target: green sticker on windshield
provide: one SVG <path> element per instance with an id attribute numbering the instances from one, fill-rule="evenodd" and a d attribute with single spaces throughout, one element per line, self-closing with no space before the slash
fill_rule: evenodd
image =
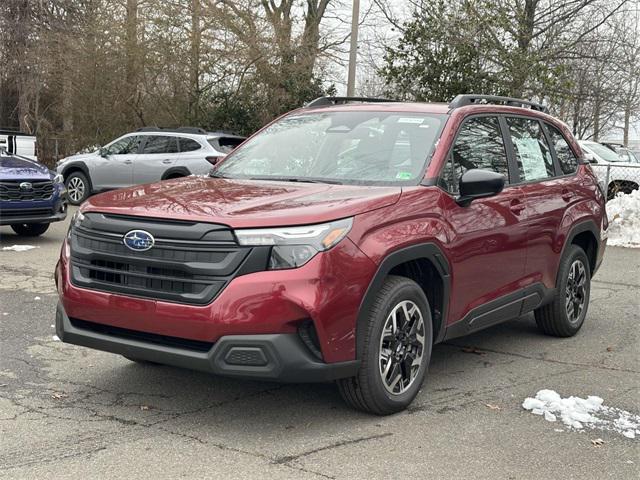
<path id="1" fill-rule="evenodd" d="M 400 171 L 402 172 L 398 172 L 396 176 L 396 179 L 403 180 L 408 180 L 412 178 L 412 174 L 410 172 L 406 172 Z"/>

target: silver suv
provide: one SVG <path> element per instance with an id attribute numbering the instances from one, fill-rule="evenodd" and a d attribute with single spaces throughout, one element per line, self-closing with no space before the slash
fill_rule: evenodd
<path id="1" fill-rule="evenodd" d="M 75 205 L 82 203 L 89 195 L 107 190 L 187 176 L 193 174 L 207 174 L 218 161 L 242 142 L 245 137 L 218 132 L 208 132 L 198 128 L 184 127 L 176 129 L 165 129 L 146 127 L 122 136 L 94 152 L 67 157 L 56 163 L 56 171 L 63 175 L 67 188 L 69 202 Z"/>

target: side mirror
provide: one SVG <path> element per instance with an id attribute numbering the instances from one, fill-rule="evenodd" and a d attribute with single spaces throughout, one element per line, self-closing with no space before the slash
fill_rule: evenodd
<path id="1" fill-rule="evenodd" d="M 467 206 L 475 199 L 489 197 L 498 194 L 503 190 L 505 183 L 505 179 L 504 175 L 492 171 L 480 169 L 471 169 L 464 173 L 459 181 L 459 190 L 460 194 L 456 201 L 460 206 Z"/>
<path id="2" fill-rule="evenodd" d="M 109 154 L 108 150 L 106 148 L 102 147 L 98 150 L 99 155 L 104 158 L 108 158 Z"/>
<path id="3" fill-rule="evenodd" d="M 588 163 L 593 164 L 597 164 L 598 162 L 594 155 L 590 153 L 584 152 L 584 158 Z"/>

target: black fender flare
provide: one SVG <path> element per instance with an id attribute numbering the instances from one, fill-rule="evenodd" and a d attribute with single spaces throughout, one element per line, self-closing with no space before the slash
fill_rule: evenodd
<path id="1" fill-rule="evenodd" d="M 574 225 L 569 231 L 565 240 L 559 259 L 562 259 L 567 249 L 573 242 L 576 236 L 587 231 L 591 232 L 594 236 L 596 240 L 595 255 L 596 263 L 602 242 L 600 236 L 600 230 L 592 219 L 588 220 L 582 221 Z M 557 288 L 559 279 L 556 270 L 556 278 L 555 283 Z"/>
<path id="2" fill-rule="evenodd" d="M 359 359 L 364 349 L 364 336 L 357 333 L 363 331 L 368 311 L 374 300 L 375 295 L 380 289 L 389 273 L 394 267 L 413 260 L 426 259 L 430 261 L 442 279 L 443 287 L 443 306 L 437 338 L 434 336 L 434 344 L 441 341 L 445 332 L 451 281 L 450 276 L 450 267 L 446 257 L 438 245 L 434 243 L 424 243 L 407 247 L 391 252 L 383 259 L 368 286 L 359 308 L 356 324 L 356 359 Z"/>
<path id="3" fill-rule="evenodd" d="M 171 167 L 164 172 L 161 178 L 161 180 L 165 180 L 169 177 L 173 175 L 178 174 L 181 176 L 187 176 L 191 175 L 191 172 L 185 167 Z"/>
<path id="4" fill-rule="evenodd" d="M 92 181 L 89 171 L 89 169 L 84 161 L 73 161 L 63 167 L 62 174 L 65 180 L 65 182 L 70 170 L 80 170 L 86 177 L 89 183 L 89 187 L 92 192 L 93 188 Z"/>

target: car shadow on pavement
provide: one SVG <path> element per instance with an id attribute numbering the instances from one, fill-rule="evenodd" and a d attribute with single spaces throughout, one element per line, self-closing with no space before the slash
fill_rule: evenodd
<path id="1" fill-rule="evenodd" d="M 174 425 L 187 424 L 193 429 L 206 431 L 206 426 L 220 430 L 257 428 L 264 432 L 270 424 L 280 431 L 283 423 L 290 431 L 298 425 L 311 425 L 321 417 L 325 429 L 342 430 L 345 421 L 361 421 L 368 418 L 375 423 L 380 418 L 351 410 L 342 402 L 336 386 L 332 383 L 316 384 L 282 384 L 221 377 L 167 366 L 134 363 L 116 357 L 109 366 L 85 377 L 81 382 L 97 392 L 106 392 L 119 401 L 110 406 L 125 410 L 127 419 L 143 423 L 149 421 L 168 422 Z M 534 336 L 542 342 L 544 338 L 537 331 L 532 318 L 525 317 L 449 343 L 435 346 L 429 374 L 421 392 L 409 412 L 426 411 L 439 406 L 441 400 L 449 398 L 454 390 L 461 399 L 469 392 L 494 385 L 496 378 L 500 379 L 499 366 L 511 362 L 511 357 L 493 353 L 508 345 L 513 346 L 515 337 L 521 338 L 523 342 L 531 341 Z M 80 380 L 76 372 L 75 379 Z"/>

